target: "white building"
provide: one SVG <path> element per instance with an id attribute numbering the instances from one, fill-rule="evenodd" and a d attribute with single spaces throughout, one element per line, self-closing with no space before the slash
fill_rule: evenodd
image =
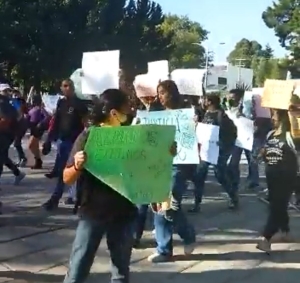
<path id="1" fill-rule="evenodd" d="M 228 63 L 221 65 L 216 65 L 208 69 L 207 82 L 207 89 L 220 89 L 225 90 L 225 89 L 229 90 L 235 88 L 238 83 L 243 84 L 252 88 L 253 78 L 253 70 L 251 69 L 234 66 Z"/>

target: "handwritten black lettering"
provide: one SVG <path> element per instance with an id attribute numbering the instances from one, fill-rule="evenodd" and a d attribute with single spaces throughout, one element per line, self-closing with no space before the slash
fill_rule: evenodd
<path id="1" fill-rule="evenodd" d="M 158 133 L 155 131 L 150 131 L 148 132 L 147 133 L 147 143 L 151 146 L 156 147 L 157 145 L 157 137 Z"/>
<path id="2" fill-rule="evenodd" d="M 192 150 L 195 143 L 195 135 L 189 132 L 182 132 L 180 138 L 179 142 L 181 146 L 181 147 L 185 148 L 189 150 Z"/>
<path id="3" fill-rule="evenodd" d="M 143 149 L 129 149 L 125 150 L 122 148 L 113 147 L 111 148 L 100 149 L 95 152 L 94 152 L 92 157 L 95 161 L 97 160 L 101 161 L 106 160 L 117 160 L 115 161 L 122 160 L 134 160 L 132 161 L 139 160 L 146 160 L 146 151 Z"/>

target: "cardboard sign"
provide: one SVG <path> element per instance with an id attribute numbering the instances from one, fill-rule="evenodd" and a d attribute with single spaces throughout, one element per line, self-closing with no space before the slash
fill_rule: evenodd
<path id="1" fill-rule="evenodd" d="M 281 109 L 288 110 L 290 106 L 291 102 L 291 99 L 294 88 L 294 82 L 289 80 L 273 80 L 267 79 L 265 82 L 264 88 L 261 105 L 264 107 L 277 109 Z"/>

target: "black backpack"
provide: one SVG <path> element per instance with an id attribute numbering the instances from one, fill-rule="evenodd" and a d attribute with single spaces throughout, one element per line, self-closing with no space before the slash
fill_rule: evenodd
<path id="1" fill-rule="evenodd" d="M 16 130 L 16 127 L 18 123 L 19 114 L 17 110 L 15 108 L 10 102 L 9 98 L 5 97 L 7 96 L 0 95 L 0 117 L 1 121 L 0 126 L 0 130 L 5 130 L 3 131 L 12 130 Z"/>
<path id="2" fill-rule="evenodd" d="M 218 124 L 220 127 L 220 129 L 219 138 L 222 143 L 223 144 L 230 147 L 235 145 L 235 142 L 237 138 L 237 128 L 234 123 L 223 110 L 219 110 L 218 113 Z"/>

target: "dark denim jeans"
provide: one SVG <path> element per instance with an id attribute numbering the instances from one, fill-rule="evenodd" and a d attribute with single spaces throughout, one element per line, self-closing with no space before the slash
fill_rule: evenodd
<path id="1" fill-rule="evenodd" d="M 0 133 L 0 169 L 0 176 L 1 176 L 3 171 L 3 167 L 7 162 L 9 158 L 8 153 L 9 155 L 9 149 L 11 144 L 13 140 L 9 137 L 8 137 L 6 133 Z"/>
<path id="2" fill-rule="evenodd" d="M 249 169 L 249 173 L 248 178 L 250 187 L 255 187 L 259 186 L 259 176 L 258 155 L 261 148 L 264 142 L 260 139 L 255 138 L 253 144 L 253 150 L 251 151 L 240 148 L 235 146 L 232 152 L 231 160 L 229 165 L 230 175 L 232 179 L 232 188 L 233 192 L 237 192 L 239 188 L 240 178 L 240 164 L 241 156 L 244 150 L 248 163 Z"/>
<path id="3" fill-rule="evenodd" d="M 61 141 L 58 146 L 57 151 L 57 157 L 56 164 L 57 168 L 58 178 L 56 186 L 52 195 L 52 198 L 58 201 L 62 196 L 63 194 L 65 185 L 63 181 L 63 171 L 65 167 L 69 157 L 71 151 L 73 146 L 73 142 L 69 141 Z"/>
<path id="4" fill-rule="evenodd" d="M 232 189 L 232 184 L 230 179 L 228 167 L 227 163 L 232 153 L 232 148 L 224 150 L 220 149 L 219 157 L 218 160 L 217 165 L 213 165 L 214 169 L 215 176 L 217 180 L 221 185 L 230 198 L 234 198 L 236 196 L 232 192 L 231 187 Z M 201 204 L 204 191 L 205 182 L 207 178 L 210 163 L 204 161 L 200 161 L 200 163 L 197 167 L 197 170 L 195 179 L 195 183 L 196 191 L 195 189 L 196 197 L 196 201 L 195 199 L 196 204 Z"/>
<path id="5" fill-rule="evenodd" d="M 187 187 L 187 182 L 188 176 L 187 171 L 184 165 L 178 165 L 173 167 L 172 177 L 173 181 L 172 188 L 172 203 L 171 208 L 163 213 L 155 213 L 154 217 L 155 231 L 155 236 L 157 244 L 157 253 L 164 255 L 173 255 L 173 230 L 175 230 L 181 238 L 186 245 L 194 243 L 196 239 L 194 227 L 188 223 L 187 219 L 181 207 L 182 198 L 185 191 Z"/>
<path id="6" fill-rule="evenodd" d="M 138 205 L 138 213 L 137 218 L 135 224 L 135 240 L 139 242 L 142 237 L 143 233 L 144 232 L 147 218 L 149 205 L 147 204 L 143 205 Z"/>
<path id="7" fill-rule="evenodd" d="M 98 248 L 104 234 L 106 233 L 108 249 L 110 253 L 111 263 L 111 283 L 129 283 L 130 263 L 133 241 L 133 226 L 132 222 L 117 222 L 116 220 L 107 222 L 92 219 L 88 217 L 83 217 L 79 222 L 76 232 L 76 234 L 70 258 L 69 270 L 65 278 L 64 283 L 83 283 L 87 279 Z"/>

